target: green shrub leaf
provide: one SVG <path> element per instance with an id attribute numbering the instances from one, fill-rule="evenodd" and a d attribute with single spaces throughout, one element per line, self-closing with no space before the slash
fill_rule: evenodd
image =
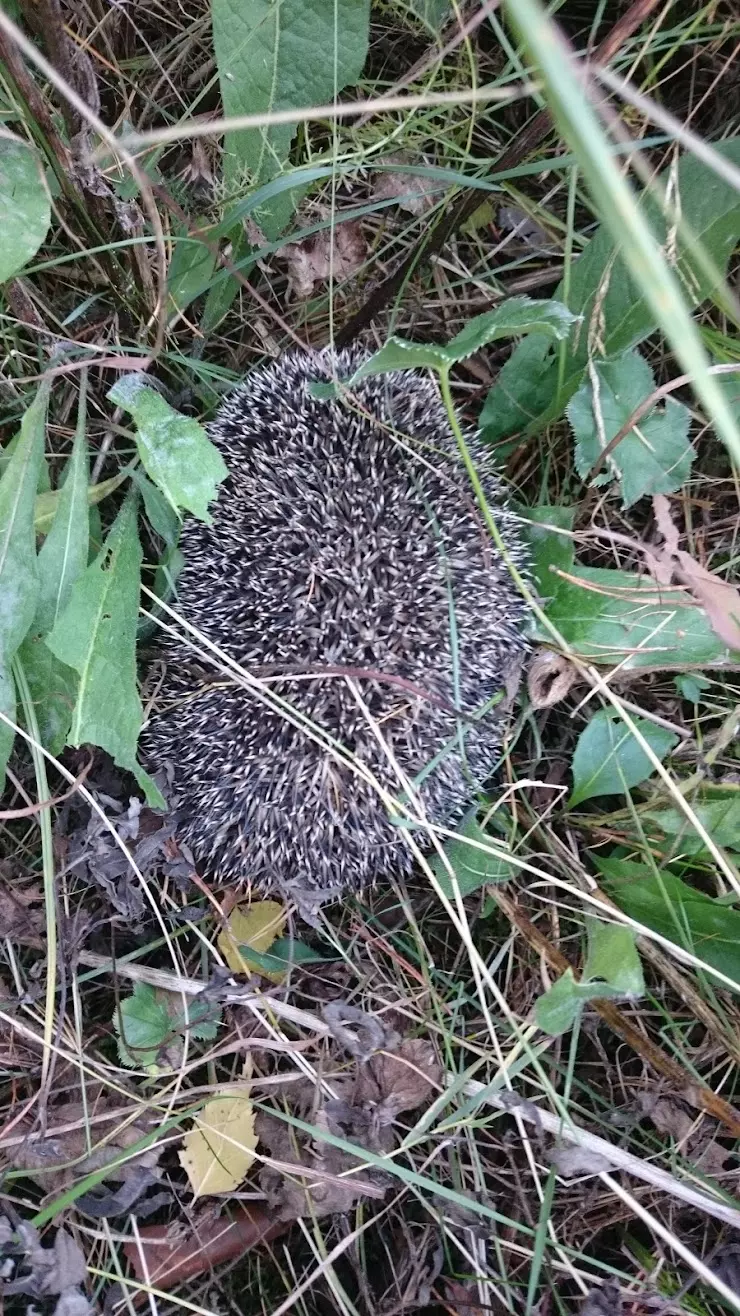
<path id="1" fill-rule="evenodd" d="M 34 620 L 39 598 L 39 580 L 34 529 L 34 512 L 36 492 L 44 455 L 45 427 L 49 386 L 42 386 L 23 417 L 19 438 L 0 482 L 0 711 L 15 721 L 15 686 L 11 671 L 11 663 Z M 5 768 L 13 745 L 13 732 L 4 722 L 0 722 L 0 788 L 4 782 Z"/>
<path id="2" fill-rule="evenodd" d="M 356 82 L 362 73 L 368 46 L 370 0 L 248 0 L 211 0 L 214 45 L 224 113 L 228 116 L 256 114 L 322 104 L 333 100 L 346 85 Z M 290 122 L 226 134 L 225 175 L 227 187 L 241 186 L 246 178 L 254 188 L 283 172 L 296 129 Z M 259 209 L 256 219 L 269 241 L 275 239 L 289 222 L 297 200 L 296 190 L 283 193 Z"/>
<path id="3" fill-rule="evenodd" d="M 53 521 L 38 556 L 39 596 L 33 624 L 19 652 L 36 710 L 42 743 L 53 753 L 59 753 L 66 742 L 76 696 L 78 678 L 73 669 L 61 662 L 42 641 L 49 634 L 69 602 L 73 586 L 87 568 L 89 543 L 88 498 L 89 473 L 86 428 L 86 398 L 84 388 L 81 392 L 77 429 L 73 450 L 59 489 Z"/>
<path id="4" fill-rule="evenodd" d="M 729 651 L 713 630 L 706 613 L 684 589 L 658 586 L 649 580 L 633 573 L 601 568 L 587 568 L 579 565 L 571 580 L 561 579 L 546 612 L 571 648 L 581 657 L 610 666 L 619 663 L 625 669 L 682 670 L 689 666 L 718 666 L 729 660 Z"/>
<path id="5" fill-rule="evenodd" d="M 138 613 L 142 554 L 137 533 L 135 496 L 129 496 L 118 515 L 98 556 L 74 584 L 68 604 L 45 641 L 55 656 L 79 674 L 79 685 L 68 742 L 76 746 L 89 743 L 107 750 L 119 766 L 133 773 L 151 805 L 165 807 L 158 790 L 136 761 L 136 747 L 143 716 L 136 680 L 135 644 Z"/>
<path id="6" fill-rule="evenodd" d="M 199 296 L 209 288 L 216 265 L 217 252 L 203 242 L 183 231 L 175 241 L 172 255 L 167 274 L 168 316 L 173 317 L 184 310 Z M 196 231 L 199 224 L 204 227 L 208 224 L 206 220 L 200 220 L 195 224 Z"/>
<path id="7" fill-rule="evenodd" d="M 573 758 L 572 768 L 574 784 L 569 803 L 571 808 L 595 796 L 625 793 L 652 775 L 654 770 L 651 761 L 633 733 L 617 713 L 602 708 L 595 713 L 579 738 Z M 678 738 L 675 734 L 645 719 L 635 718 L 634 725 L 661 761 L 677 744 Z"/>
<path id="8" fill-rule="evenodd" d="M 594 1000 L 605 999 L 636 999 L 644 993 L 644 979 L 632 929 L 621 925 L 603 923 L 589 916 L 587 924 L 589 950 L 581 982 L 576 980 L 570 967 L 535 1004 L 535 1021 L 542 1030 L 553 1036 L 561 1035 L 573 1027 L 584 1005 Z"/>
<path id="9" fill-rule="evenodd" d="M 446 345 L 445 352 L 451 361 L 456 362 L 464 359 L 494 340 L 525 334 L 541 333 L 551 340 L 560 341 L 567 338 L 578 318 L 563 303 L 553 300 L 537 300 L 522 296 L 508 299 L 494 310 L 474 318 Z"/>
<path id="10" fill-rule="evenodd" d="M 209 439 L 205 430 L 198 422 L 175 411 L 160 394 L 149 386 L 142 374 L 131 374 L 122 377 L 108 393 L 108 399 L 131 414 L 136 426 L 137 447 L 144 467 L 151 478 L 162 490 L 174 509 L 185 508 L 209 525 L 208 504 L 216 497 L 219 484 L 226 478 L 228 471 L 221 455 Z"/>
<path id="11" fill-rule="evenodd" d="M 448 839 L 444 845 L 444 853 L 455 874 L 461 895 L 465 897 L 488 883 L 498 883 L 510 881 L 516 871 L 511 864 L 490 849 L 491 839 L 477 821 L 476 815 L 473 811 L 457 828 L 458 836 Z M 429 863 L 444 894 L 450 899 L 454 899 L 453 886 L 446 866 L 438 853 L 429 857 Z M 478 848 L 478 844 L 489 847 L 485 850 Z M 471 846 L 468 841 L 478 843 Z"/>
<path id="12" fill-rule="evenodd" d="M 620 484 L 624 508 L 630 507 L 643 496 L 675 491 L 688 479 L 695 453 L 688 437 L 690 414 L 685 406 L 669 397 L 663 409 L 655 408 L 622 438 L 593 483 L 604 484 L 614 479 Z M 636 409 L 654 390 L 654 378 L 648 364 L 638 352 L 632 350 L 613 360 L 599 363 L 595 368 L 598 382 L 596 392 L 589 376 L 570 402 L 567 412 L 576 440 L 575 462 L 579 475 L 585 479 L 603 451 Z"/>
<path id="13" fill-rule="evenodd" d="M 589 354 L 589 327 L 598 299 L 599 331 L 599 353 L 607 358 L 623 353 L 646 339 L 657 327 L 654 314 L 617 252 L 607 226 L 600 227 L 571 270 L 568 306 L 584 320 L 573 333 L 561 388 L 559 384 L 559 355 L 541 334 L 526 340 L 513 351 L 485 402 L 480 421 L 486 441 L 496 442 L 518 431 L 537 432 L 550 420 L 560 415 L 583 379 Z M 677 266 L 687 304 L 694 307 L 708 297 L 725 271 L 740 234 L 740 197 L 733 186 L 692 155 L 685 154 L 679 162 L 674 193 L 678 197 L 682 219 L 692 238 L 676 235 Z M 655 196 L 645 193 L 642 203 L 659 242 L 664 246 L 672 237 Z M 740 137 L 713 144 L 713 149 L 735 163 L 740 163 Z M 663 189 L 674 181 L 667 171 L 659 180 Z M 708 269 L 699 254 L 700 245 L 715 270 Z M 563 284 L 555 290 L 555 299 L 565 299 Z"/>
<path id="14" fill-rule="evenodd" d="M 3 134 L 0 138 L 0 236 L 0 282 L 6 281 L 18 272 L 36 254 L 48 231 L 51 216 L 48 195 L 43 185 L 39 159 L 34 151 L 19 139 Z"/>
<path id="15" fill-rule="evenodd" d="M 597 865 L 605 879 L 605 885 L 617 905 L 628 915 L 681 948 L 689 951 L 740 985 L 740 912 L 701 892 L 665 870 L 657 874 L 646 865 L 621 860 L 597 859 Z"/>
<path id="16" fill-rule="evenodd" d="M 173 1034 L 173 1024 L 162 994 L 157 994 L 156 989 L 146 983 L 137 983 L 131 996 L 121 1000 L 113 1018 L 113 1023 L 118 1035 L 118 1047 L 121 1063 L 129 1067 L 144 1069 L 156 1067 L 160 1050 Z"/>

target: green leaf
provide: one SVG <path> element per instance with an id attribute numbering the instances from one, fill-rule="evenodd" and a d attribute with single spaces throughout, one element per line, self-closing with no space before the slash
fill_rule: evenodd
<path id="1" fill-rule="evenodd" d="M 612 666 L 619 663 L 624 670 L 648 668 L 657 670 L 684 669 L 689 666 L 718 666 L 730 659 L 727 647 L 715 634 L 703 609 L 697 606 L 690 594 L 683 589 L 661 587 L 633 573 L 578 566 L 574 580 L 560 580 L 546 615 L 555 624 L 565 640 L 580 657 Z"/>
<path id="2" fill-rule="evenodd" d="M 73 714 L 69 744 L 95 744 L 108 751 L 119 766 L 131 772 L 154 807 L 165 807 L 158 790 L 136 761 L 136 747 L 143 716 L 136 680 L 135 642 L 139 603 L 141 552 L 137 531 L 135 496 L 127 497 L 99 555 L 74 584 L 68 604 L 45 641 L 55 656 L 79 674 L 79 686 Z"/>
<path id="3" fill-rule="evenodd" d="M 186 230 L 176 238 L 167 274 L 168 305 L 167 310 L 169 319 L 185 310 L 194 300 L 208 289 L 216 266 L 217 252 L 202 241 L 188 235 Z M 207 226 L 207 220 L 196 221 L 195 228 Z"/>
<path id="4" fill-rule="evenodd" d="M 669 397 L 663 409 L 655 408 L 622 438 L 593 483 L 604 484 L 615 478 L 620 482 L 624 508 L 630 507 L 643 496 L 671 492 L 681 487 L 689 477 L 695 454 L 688 437 L 690 414 L 685 406 Z M 610 361 L 599 363 L 595 368 L 598 381 L 596 394 L 590 376 L 571 400 L 567 412 L 576 440 L 575 463 L 579 475 L 585 479 L 607 445 L 621 429 L 635 410 L 654 390 L 653 374 L 644 358 L 635 350 Z"/>
<path id="5" fill-rule="evenodd" d="M 582 252 L 571 272 L 568 306 L 584 320 L 576 329 L 567 359 L 562 388 L 558 388 L 559 356 L 544 336 L 530 337 L 516 348 L 487 397 L 480 419 L 486 441 L 495 442 L 518 431 L 539 432 L 548 421 L 560 416 L 584 377 L 589 351 L 589 329 L 598 298 L 600 356 L 614 357 L 642 343 L 658 327 L 655 315 L 615 249 L 608 227 L 602 225 Z M 740 197 L 735 188 L 694 156 L 686 153 L 679 161 L 675 188 L 669 170 L 660 177 L 662 189 L 670 185 L 679 202 L 682 219 L 693 236 L 688 242 L 680 233 L 676 235 L 677 268 L 688 306 L 700 305 L 715 290 L 717 282 L 700 259 L 699 244 L 715 267 L 715 275 L 723 276 L 740 234 Z M 664 246 L 673 245 L 657 200 L 646 192 L 641 203 L 659 243 Z M 713 144 L 713 149 L 734 163 L 740 163 L 740 137 Z M 565 290 L 561 283 L 554 294 L 556 300 L 564 300 Z"/>
<path id="6" fill-rule="evenodd" d="M 681 697 L 696 706 L 701 702 L 702 693 L 711 685 L 710 681 L 699 674 L 692 675 L 680 674 L 674 678 L 674 684 Z"/>
<path id="7" fill-rule="evenodd" d="M 55 518 L 61 493 L 61 489 L 37 494 L 34 517 L 34 527 L 37 535 L 44 535 L 48 533 Z M 87 489 L 87 504 L 91 509 L 122 485 L 129 477 L 130 469 L 126 466 L 116 475 L 95 485 L 89 485 Z"/>
<path id="8" fill-rule="evenodd" d="M 108 394 L 109 400 L 131 413 L 137 428 L 137 446 L 143 464 L 150 477 L 162 490 L 173 508 L 186 508 L 209 525 L 208 504 L 216 497 L 219 484 L 226 478 L 228 471 L 222 457 L 198 422 L 175 411 L 158 392 L 151 388 L 142 374 L 135 373 L 121 377 Z"/>
<path id="9" fill-rule="evenodd" d="M 567 806 L 571 808 L 595 796 L 625 793 L 652 775 L 654 768 L 643 748 L 618 714 L 606 708 L 596 712 L 580 736 L 574 753 L 572 765 L 574 788 Z M 677 745 L 678 736 L 646 719 L 634 718 L 634 724 L 660 761 Z"/>
<path id="10" fill-rule="evenodd" d="M 292 968 L 307 964 L 327 962 L 334 958 L 318 952 L 304 943 L 287 938 L 278 938 L 272 945 L 269 951 L 260 952 L 247 945 L 239 945 L 239 952 L 249 964 L 266 973 L 285 973 Z"/>
<path id="11" fill-rule="evenodd" d="M 356 82 L 362 73 L 368 46 L 370 0 L 217 0 L 211 0 L 214 47 L 225 116 L 258 114 L 331 102 L 346 85 Z M 225 182 L 232 190 L 247 178 L 253 188 L 284 172 L 296 127 L 289 123 L 227 133 L 225 147 Z M 258 210 L 257 221 L 269 240 L 275 239 L 288 223 L 296 204 L 296 192 L 286 192 Z"/>
<path id="12" fill-rule="evenodd" d="M 557 341 L 567 338 L 578 319 L 564 304 L 554 300 L 537 300 L 522 296 L 508 299 L 494 310 L 474 318 L 446 345 L 445 352 L 452 361 L 459 361 L 473 354 L 492 341 L 521 334 L 542 333 L 548 338 Z"/>
<path id="13" fill-rule="evenodd" d="M 617 905 L 629 916 L 685 950 L 689 951 L 740 985 L 740 912 L 706 895 L 665 870 L 657 874 L 646 865 L 615 860 L 596 858 L 597 865 L 605 879 L 605 885 Z"/>
<path id="14" fill-rule="evenodd" d="M 629 927 L 621 924 L 604 922 L 589 915 L 587 919 L 588 953 L 583 972 L 583 983 L 590 983 L 596 980 L 603 980 L 626 998 L 639 998 L 644 992 L 644 980 L 640 958 L 636 948 L 635 932 Z"/>
<path id="15" fill-rule="evenodd" d="M 553 569 L 570 572 L 574 566 L 575 549 L 574 540 L 571 533 L 558 534 L 558 528 L 568 532 L 572 531 L 576 507 L 544 504 L 534 507 L 518 507 L 517 510 L 523 520 L 522 530 L 529 547 L 531 570 L 536 589 L 541 600 L 554 596 L 561 582 Z"/>
<path id="16" fill-rule="evenodd" d="M 33 519 L 36 493 L 44 452 L 46 414 L 49 388 L 43 384 L 22 420 L 19 440 L 0 482 L 0 710 L 12 720 L 16 720 L 15 688 L 11 670 L 11 664 L 34 619 L 39 597 L 39 581 Z M 13 732 L 4 722 L 0 722 L 0 789 L 4 781 L 5 769 L 13 744 Z"/>
<path id="17" fill-rule="evenodd" d="M 172 1021 L 163 998 L 157 995 L 155 988 L 145 983 L 137 983 L 131 996 L 121 1000 L 112 1021 L 118 1036 L 118 1047 L 121 1063 L 129 1067 L 148 1069 L 156 1066 L 160 1049 L 171 1037 L 173 1030 Z"/>
<path id="18" fill-rule="evenodd" d="M 721 788 L 719 795 L 713 798 L 707 791 L 691 802 L 692 809 L 698 820 L 719 847 L 740 852 L 740 789 L 727 785 Z M 671 807 L 645 811 L 641 817 L 648 836 L 664 849 L 671 848 L 673 852 L 683 855 L 701 855 L 705 853 L 704 842 L 695 831 L 683 812 Z"/>
<path id="19" fill-rule="evenodd" d="M 43 185 L 40 163 L 35 151 L 17 138 L 2 136 L 0 140 L 0 243 L 0 282 L 6 281 L 18 272 L 36 254 L 48 231 L 51 216 L 48 195 Z"/>
<path id="20" fill-rule="evenodd" d="M 507 861 L 491 851 L 491 839 L 480 826 L 474 810 L 457 828 L 458 836 L 446 840 L 443 850 L 455 874 L 461 895 L 465 897 L 488 883 L 498 883 L 510 881 L 516 870 Z M 453 886 L 447 869 L 438 853 L 429 856 L 429 863 L 444 894 L 450 899 L 454 899 Z M 483 850 L 467 843 L 466 839 L 490 848 Z"/>
<path id="21" fill-rule="evenodd" d="M 381 348 L 362 364 L 348 382 L 348 388 L 368 377 L 399 370 L 416 369 L 430 369 L 438 371 L 452 364 L 445 348 L 432 344 L 418 344 L 394 337 L 390 337 Z"/>
<path id="22" fill-rule="evenodd" d="M 72 453 L 61 484 L 52 525 L 38 556 L 40 590 L 33 624 L 19 652 L 36 710 L 42 744 L 53 753 L 58 754 L 66 742 L 77 692 L 77 676 L 71 668 L 58 660 L 42 640 L 53 628 L 69 601 L 73 586 L 86 569 L 88 561 L 89 529 L 87 506 L 89 472 L 86 430 L 86 392 L 83 387 L 80 396 L 77 431 Z"/>
<path id="23" fill-rule="evenodd" d="M 535 1021 L 542 1030 L 553 1036 L 560 1036 L 574 1026 L 584 1005 L 594 1000 L 605 999 L 636 999 L 644 993 L 644 979 L 632 929 L 620 925 L 604 923 L 590 916 L 587 923 L 589 949 L 582 979 L 578 983 L 570 967 L 535 1003 Z"/>

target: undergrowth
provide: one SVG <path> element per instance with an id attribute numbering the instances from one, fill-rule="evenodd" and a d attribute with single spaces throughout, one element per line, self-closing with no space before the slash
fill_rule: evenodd
<path id="1" fill-rule="evenodd" d="M 472 0 L 283 0 L 280 6 L 195 0 L 177 7 L 3 0 L 0 15 L 0 763 L 6 783 L 0 813 L 1 1290 L 9 1310 L 134 1311 L 361 1313 L 701 1312 L 740 1308 L 737 1227 L 740 896 L 738 489 L 740 369 L 736 252 L 740 230 L 739 16 L 731 3 L 617 3 Z M 144 674 L 157 628 L 176 625 L 182 517 L 206 518 L 227 470 L 204 429 L 225 393 L 265 358 L 330 342 L 366 347 L 365 374 L 410 366 L 435 373 L 490 537 L 502 548 L 459 422 L 477 424 L 499 467 L 530 550 L 530 569 L 513 575 L 531 610 L 531 655 L 492 781 L 457 828 L 415 829 L 413 807 L 404 821 L 417 858 L 414 878 L 324 907 L 308 925 L 295 907 L 232 883 L 212 889 L 178 841 L 166 774 L 148 776 L 136 751 L 155 690 Z M 351 400 L 352 376 L 330 390 Z"/>

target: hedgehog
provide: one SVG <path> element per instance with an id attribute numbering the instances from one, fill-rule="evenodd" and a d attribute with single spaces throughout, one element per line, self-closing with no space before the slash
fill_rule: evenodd
<path id="1" fill-rule="evenodd" d="M 352 378 L 365 354 L 326 351 L 294 352 L 255 370 L 225 400 L 208 430 L 230 472 L 212 508 L 212 524 L 188 519 L 181 532 L 184 563 L 177 585 L 177 611 L 192 630 L 171 627 L 158 644 L 153 674 L 153 707 L 143 737 L 144 756 L 153 769 L 168 766 L 179 834 L 204 872 L 216 880 L 249 883 L 266 892 L 310 893 L 318 903 L 412 871 L 409 826 L 458 822 L 492 773 L 501 748 L 503 710 L 517 684 L 526 645 L 526 605 L 487 530 L 436 384 L 428 373 L 406 370 L 366 378 L 329 397 L 313 384 Z M 484 444 L 470 431 L 465 436 L 509 561 L 526 568 L 526 554 Z M 250 684 L 193 637 L 196 632 L 255 680 Z M 416 830 L 422 848 L 429 830 Z"/>

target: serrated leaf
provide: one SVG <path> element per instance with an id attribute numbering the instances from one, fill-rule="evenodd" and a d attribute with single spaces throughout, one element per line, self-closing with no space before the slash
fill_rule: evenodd
<path id="1" fill-rule="evenodd" d="M 250 948 L 261 954 L 269 950 L 277 938 L 281 936 L 285 926 L 286 914 L 284 906 L 278 902 L 269 900 L 235 906 L 228 918 L 228 932 L 225 928 L 218 936 L 218 948 L 229 967 L 236 973 L 248 973 L 262 970 L 259 964 L 251 959 L 245 952 Z M 265 974 L 277 981 L 283 981 L 284 969 Z"/>
<path id="2" fill-rule="evenodd" d="M 598 299 L 600 352 L 606 357 L 614 357 L 644 341 L 657 327 L 655 315 L 630 276 L 606 226 L 601 226 L 578 258 L 569 275 L 568 305 L 584 319 L 572 339 L 561 389 L 559 385 L 559 354 L 543 336 L 531 336 L 515 349 L 486 399 L 480 420 L 485 439 L 494 443 L 517 432 L 539 433 L 547 422 L 561 415 L 584 376 L 589 352 L 589 325 Z M 670 235 L 656 199 L 647 193 L 642 202 L 660 245 L 674 245 L 686 303 L 691 307 L 704 301 L 713 291 L 713 280 L 698 259 L 699 244 L 722 276 L 740 235 L 740 198 L 734 186 L 689 153 L 679 160 L 675 184 L 670 170 L 662 175 L 660 185 L 678 196 L 681 216 L 693 238 L 689 241 L 679 232 Z M 740 163 L 740 137 L 713 144 L 713 149 L 735 164 Z M 555 299 L 562 299 L 566 293 L 562 284 L 555 290 Z"/>
<path id="3" fill-rule="evenodd" d="M 159 1053 L 170 1038 L 173 1030 L 172 1021 L 164 1000 L 154 987 L 144 983 L 137 983 L 131 996 L 121 999 L 113 1018 L 113 1024 L 118 1036 L 119 1057 L 125 1066 L 149 1070 L 157 1066 Z"/>
<path id="4" fill-rule="evenodd" d="M 362 73 L 368 46 L 370 0 L 282 0 L 278 5 L 269 0 L 212 0 L 213 40 L 225 116 L 254 114 L 322 104 L 333 100 L 347 84 L 356 82 Z M 226 134 L 224 170 L 226 186 L 233 190 L 247 179 L 254 188 L 283 172 L 297 127 L 293 124 L 275 124 Z M 275 239 L 288 223 L 296 204 L 298 192 L 286 192 L 260 208 L 256 219 L 269 241 Z"/>
<path id="5" fill-rule="evenodd" d="M 173 317 L 183 311 L 199 296 L 209 288 L 216 265 L 217 257 L 216 249 L 184 231 L 177 235 L 167 273 L 168 317 Z M 200 220 L 194 226 L 195 230 L 206 227 L 208 221 Z"/>
<path id="6" fill-rule="evenodd" d="M 645 864 L 596 857 L 596 863 L 605 880 L 605 885 L 617 905 L 629 916 L 685 950 L 689 951 L 740 985 L 740 912 L 698 890 L 664 869 L 657 874 Z"/>
<path id="7" fill-rule="evenodd" d="M 46 413 L 49 387 L 42 386 L 21 421 L 20 437 L 0 482 L 0 711 L 15 721 L 15 688 L 11 670 L 11 664 L 34 619 L 39 597 L 39 582 L 33 521 L 35 497 L 44 451 Z M 0 722 L 0 790 L 5 779 L 5 768 L 13 745 L 13 732 L 4 722 Z"/>
<path id="8" fill-rule="evenodd" d="M 689 477 L 695 454 L 688 437 L 690 418 L 689 409 L 670 397 L 662 409 L 656 407 L 622 438 L 593 483 L 604 484 L 615 478 L 619 483 L 624 507 L 630 507 L 643 496 L 671 492 L 681 487 Z M 598 383 L 596 391 L 589 376 L 571 400 L 566 412 L 576 438 L 575 463 L 579 475 L 585 479 L 607 445 L 621 429 L 635 410 L 654 390 L 654 378 L 648 364 L 638 352 L 632 351 L 595 367 Z"/>
<path id="9" fill-rule="evenodd" d="M 595 796 L 625 793 L 652 775 L 654 768 L 646 753 L 632 732 L 618 714 L 608 709 L 599 709 L 579 737 L 572 763 L 574 787 L 567 806 L 571 808 Z M 668 730 L 642 718 L 633 718 L 634 724 L 661 762 L 678 742 L 678 737 Z"/>
<path id="10" fill-rule="evenodd" d="M 491 839 L 479 824 L 475 812 L 471 812 L 457 828 L 458 836 L 446 839 L 443 849 L 449 863 L 455 873 L 461 896 L 466 896 L 487 884 L 510 881 L 517 870 L 503 858 L 490 851 Z M 446 866 L 439 854 L 432 854 L 428 861 L 442 890 L 449 899 L 454 899 L 453 886 Z M 479 849 L 476 845 L 469 845 L 468 840 L 490 847 L 486 850 Z"/>
<path id="11" fill-rule="evenodd" d="M 137 531 L 135 498 L 129 495 L 118 515 L 98 556 L 73 585 L 69 601 L 45 642 L 55 656 L 79 674 L 79 685 L 68 742 L 76 746 L 89 743 L 107 750 L 119 766 L 133 773 L 151 804 L 164 809 L 164 802 L 152 781 L 136 762 L 136 746 L 144 714 L 137 689 L 135 648 L 142 556 Z"/>
<path id="12" fill-rule="evenodd" d="M 561 579 L 547 610 L 547 615 L 577 655 L 610 666 L 619 664 L 624 671 L 647 668 L 666 670 L 691 666 L 720 666 L 731 658 L 727 646 L 717 637 L 704 611 L 685 589 L 662 587 L 635 573 L 579 566 L 569 581 Z M 541 638 L 549 637 L 542 631 Z"/>
<path id="13" fill-rule="evenodd" d="M 47 235 L 51 217 L 48 195 L 43 185 L 40 163 L 37 153 L 17 138 L 4 135 L 0 137 L 0 233 L 2 237 L 0 244 L 0 283 L 10 279 L 35 255 Z"/>
<path id="14" fill-rule="evenodd" d="M 395 337 L 390 337 L 380 349 L 361 365 L 348 382 L 348 388 L 368 377 L 399 370 L 418 369 L 431 369 L 438 371 L 450 365 L 452 361 L 445 348 L 432 344 L 421 344 L 408 341 Z"/>
<path id="15" fill-rule="evenodd" d="M 137 447 L 144 467 L 150 477 L 162 490 L 173 508 L 185 508 L 207 524 L 211 523 L 207 505 L 216 497 L 220 483 L 226 478 L 228 471 L 223 459 L 198 422 L 175 411 L 158 392 L 150 387 L 142 374 L 134 373 L 120 378 L 107 395 L 108 399 L 131 414 L 135 422 Z"/>
<path id="16" fill-rule="evenodd" d="M 81 391 L 76 436 L 72 452 L 60 486 L 53 523 L 38 555 L 39 595 L 34 621 L 19 653 L 36 711 L 42 744 L 53 753 L 58 754 L 64 746 L 70 726 L 76 695 L 78 678 L 74 670 L 57 659 L 41 640 L 50 632 L 69 601 L 73 586 L 87 567 L 89 539 L 87 500 L 89 475 L 86 430 L 86 398 L 84 387 Z"/>
<path id="17" fill-rule="evenodd" d="M 445 352 L 452 361 L 460 361 L 473 354 L 492 341 L 522 334 L 541 333 L 548 338 L 557 341 L 567 338 L 578 319 L 564 304 L 555 300 L 535 299 L 522 296 L 507 299 L 493 311 L 475 317 L 445 346 Z"/>
<path id="18" fill-rule="evenodd" d="M 631 928 L 622 924 L 604 922 L 593 917 L 587 917 L 588 951 L 582 982 L 589 983 L 595 980 L 604 980 L 626 998 L 639 998 L 644 992 L 644 980 L 640 958 L 637 951 L 635 934 Z"/>
<path id="19" fill-rule="evenodd" d="M 225 1089 L 215 1098 L 208 1101 L 183 1140 L 183 1149 L 179 1154 L 180 1161 L 187 1175 L 195 1197 L 211 1194 L 233 1192 L 242 1182 L 253 1162 L 258 1140 L 255 1132 L 253 1107 L 247 1091 L 236 1086 L 230 1089 Z"/>

